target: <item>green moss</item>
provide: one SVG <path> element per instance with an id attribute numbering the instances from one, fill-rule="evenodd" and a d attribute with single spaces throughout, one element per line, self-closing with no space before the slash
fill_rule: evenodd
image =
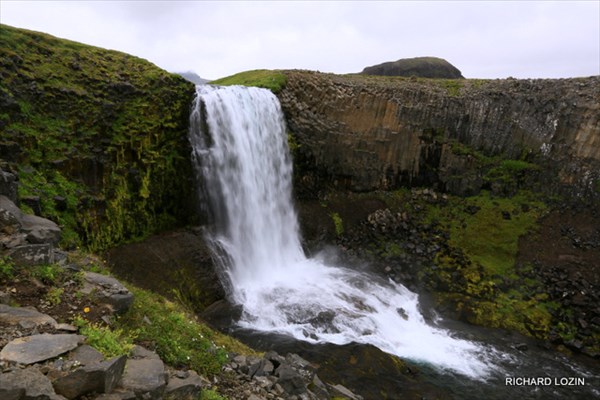
<path id="1" fill-rule="evenodd" d="M 492 274 L 502 275 L 507 273 L 514 265 L 518 247 L 518 239 L 535 227 L 536 222 L 545 210 L 544 204 L 531 198 L 530 194 L 522 192 L 511 198 L 495 198 L 485 191 L 479 195 L 465 199 L 465 208 L 457 212 L 454 219 L 450 222 L 451 244 L 463 250 L 474 261 L 480 264 Z M 472 215 L 464 211 L 469 207 L 476 207 L 480 210 Z M 528 212 L 522 211 L 522 204 L 528 205 Z"/>
<path id="2" fill-rule="evenodd" d="M 287 82 L 287 78 L 285 74 L 274 70 L 254 70 L 243 72 L 227 77 L 210 82 L 211 84 L 227 86 L 234 85 L 252 86 L 259 87 L 271 90 L 275 94 L 279 93 L 285 86 Z"/>
<path id="3" fill-rule="evenodd" d="M 344 227 L 342 219 L 338 212 L 333 212 L 329 214 L 332 219 L 335 227 L 336 236 L 337 234 L 338 238 L 340 236 L 344 233 Z"/>
<path id="4" fill-rule="evenodd" d="M 84 244 L 98 250 L 181 223 L 189 222 L 189 212 L 184 204 L 191 192 L 187 178 L 192 176 L 187 139 L 189 108 L 194 92 L 194 85 L 177 76 L 160 69 L 145 60 L 122 53 L 84 45 L 35 32 L 0 25 L 0 93 L 11 106 L 2 111 L 0 144 L 17 144 L 21 150 L 12 161 L 21 166 L 21 195 L 38 195 L 42 202 L 42 216 L 52 219 L 63 226 L 63 245 L 69 247 Z M 66 197 L 68 205 L 66 210 L 58 210 L 54 200 L 55 196 Z"/>
<path id="5" fill-rule="evenodd" d="M 14 276 L 15 268 L 14 264 L 9 258 L 5 257 L 0 257 L 0 282 L 10 279 Z"/>

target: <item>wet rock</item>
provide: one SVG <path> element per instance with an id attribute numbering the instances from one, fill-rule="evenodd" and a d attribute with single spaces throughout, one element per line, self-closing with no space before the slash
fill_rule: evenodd
<path id="1" fill-rule="evenodd" d="M 53 327 L 57 327 L 57 322 L 51 317 L 45 314 L 39 312 L 33 309 L 18 307 L 12 307 L 4 304 L 0 304 L 0 323 L 10 325 L 29 324 L 33 324 L 33 326 L 40 326 L 48 324 Z"/>
<path id="2" fill-rule="evenodd" d="M 100 302 L 110 305 L 115 313 L 123 313 L 128 310 L 133 302 L 133 294 L 127 289 L 115 278 L 92 272 L 84 272 L 84 286 L 81 291 L 82 293 L 91 295 Z"/>
<path id="3" fill-rule="evenodd" d="M 123 374 L 126 361 L 126 356 L 120 356 L 109 360 L 93 364 L 80 368 L 65 376 L 54 381 L 53 386 L 56 392 L 64 396 L 68 399 L 74 399 L 78 397 L 92 392 L 101 393 L 110 393 L 115 387 Z"/>
<path id="4" fill-rule="evenodd" d="M 2 360 L 24 364 L 31 364 L 53 358 L 76 348 L 83 339 L 84 336 L 68 334 L 39 334 L 15 339 L 8 343 L 0 352 L 0 360 Z"/>
<path id="5" fill-rule="evenodd" d="M 158 399 L 162 398 L 166 385 L 167 376 L 165 370 L 163 361 L 155 359 L 144 358 L 142 359 L 131 359 L 127 361 L 125 371 L 121 383 L 122 388 L 134 392 L 138 396 L 144 396 L 149 399 Z"/>

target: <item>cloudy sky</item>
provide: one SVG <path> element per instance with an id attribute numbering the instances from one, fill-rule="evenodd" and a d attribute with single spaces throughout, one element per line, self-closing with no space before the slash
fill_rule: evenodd
<path id="1" fill-rule="evenodd" d="M 552 78 L 600 75 L 600 0 L 575 1 L 248 1 L 24 1 L 0 0 L 0 21 L 5 24 L 39 31 L 85 43 L 126 52 L 147 59 L 169 71 L 193 71 L 206 78 L 214 79 L 249 69 L 297 68 L 339 73 L 359 72 L 366 66 L 408 57 L 433 56 L 444 58 L 460 69 L 466 78 Z"/>

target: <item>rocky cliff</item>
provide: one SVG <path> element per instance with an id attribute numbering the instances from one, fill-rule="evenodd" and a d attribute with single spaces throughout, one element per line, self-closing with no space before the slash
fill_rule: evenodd
<path id="1" fill-rule="evenodd" d="M 430 185 L 440 190 L 463 194 L 468 194 L 520 174 L 530 172 L 534 179 L 555 191 L 597 198 L 600 194 L 600 77 L 552 80 L 441 80 L 329 75 L 315 72 L 286 71 L 287 83 L 279 95 L 289 128 L 296 142 L 297 161 L 305 164 L 301 181 L 316 188 L 324 182 L 355 191 L 365 191 L 411 185 Z"/>
<path id="2" fill-rule="evenodd" d="M 123 241 L 188 221 L 191 208 L 188 202 L 192 188 L 187 131 L 190 105 L 194 94 L 194 85 L 179 76 L 165 72 L 145 60 L 119 52 L 92 47 L 42 34 L 0 25 L 0 165 L 6 172 L 18 175 L 20 200 L 25 210 L 51 219 L 63 226 L 63 246 L 87 244 L 94 248 L 104 248 Z"/>

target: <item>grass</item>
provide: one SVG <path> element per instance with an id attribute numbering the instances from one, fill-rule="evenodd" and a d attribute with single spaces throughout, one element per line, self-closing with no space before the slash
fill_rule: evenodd
<path id="1" fill-rule="evenodd" d="M 126 335 L 155 349 L 164 361 L 172 366 L 189 368 L 205 375 L 213 375 L 219 373 L 222 366 L 226 361 L 228 351 L 245 354 L 253 354 L 252 350 L 230 337 L 217 333 L 198 321 L 194 316 L 186 312 L 183 306 L 169 301 L 158 295 L 141 289 L 131 288 L 136 298 L 130 310 L 124 315 L 118 319 L 116 325 Z"/>
<path id="2" fill-rule="evenodd" d="M 147 61 L 130 55 L 57 38 L 41 33 L 0 25 L 0 68 L 3 72 L 0 91 L 11 105 L 0 112 L 3 134 L 0 140 L 2 144 L 16 145 L 22 150 L 14 154 L 15 162 L 22 167 L 19 173 L 19 195 L 40 197 L 42 216 L 53 220 L 63 228 L 62 247 L 73 248 L 83 245 L 97 251 L 187 221 L 190 215 L 180 201 L 191 191 L 189 184 L 179 179 L 191 170 L 185 138 L 188 126 L 189 106 L 194 94 L 194 85 L 175 75 L 162 70 Z"/>
<path id="3" fill-rule="evenodd" d="M 217 80 L 210 82 L 212 84 L 225 86 L 236 85 L 251 86 L 263 88 L 271 90 L 275 94 L 279 93 L 285 86 L 287 82 L 287 78 L 286 75 L 280 72 L 272 70 L 252 70 L 243 72 L 227 77 L 221 78 Z"/>
<path id="4" fill-rule="evenodd" d="M 462 249 L 474 261 L 480 264 L 491 273 L 501 275 L 505 274 L 513 268 L 518 248 L 518 238 L 532 229 L 541 215 L 545 210 L 545 206 L 539 201 L 532 200 L 530 196 L 523 192 L 512 198 L 493 198 L 487 191 L 477 196 L 467 198 L 465 206 L 478 207 L 479 211 L 474 214 L 459 212 L 458 218 L 451 221 L 450 238 L 450 244 Z M 522 211 L 522 205 L 527 205 L 529 208 L 527 212 Z M 510 219 L 506 219 L 503 215 L 510 215 Z"/>
<path id="5" fill-rule="evenodd" d="M 79 316 L 74 319 L 74 323 L 79 329 L 79 334 L 86 336 L 86 342 L 91 346 L 103 354 L 107 358 L 123 355 L 128 355 L 134 347 L 133 340 L 136 337 L 129 332 L 126 335 L 122 329 L 112 329 L 108 327 L 91 323 Z"/>
<path id="6" fill-rule="evenodd" d="M 63 275 L 64 271 L 59 265 L 54 264 L 38 265 L 32 269 L 32 276 L 40 280 L 47 285 L 51 285 L 55 284 L 60 280 Z"/>

